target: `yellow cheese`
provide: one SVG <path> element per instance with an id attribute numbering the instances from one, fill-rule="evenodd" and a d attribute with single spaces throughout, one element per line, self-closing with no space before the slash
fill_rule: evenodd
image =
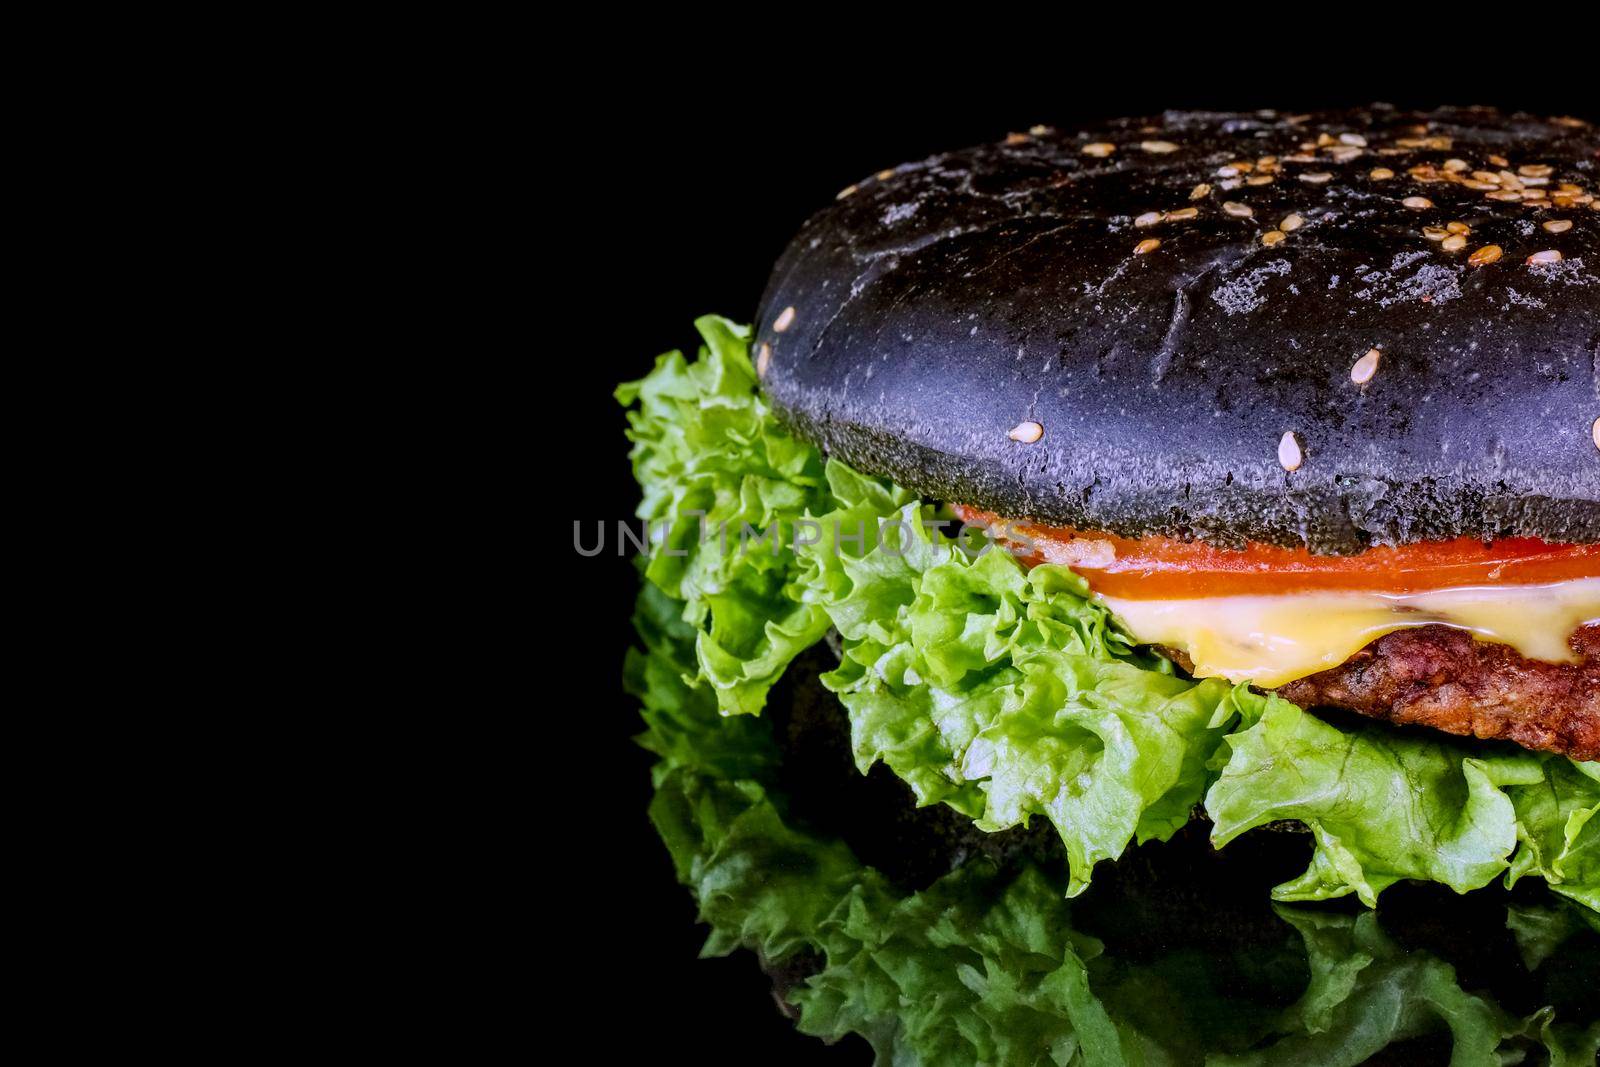
<path id="1" fill-rule="evenodd" d="M 1546 585 L 1461 588 L 1405 595 L 1353 592 L 1316 592 L 1267 596 L 1240 596 L 1158 601 L 1099 597 L 1139 641 L 1182 649 L 1192 658 L 1196 677 L 1216 676 L 1272 688 L 1338 665 L 1373 640 L 1395 630 L 1438 624 L 1471 631 L 1480 639 L 1511 645 L 1527 658 L 1552 662 L 1576 662 L 1567 639 L 1585 623 L 1600 621 L 1600 579 L 1585 578 Z"/>

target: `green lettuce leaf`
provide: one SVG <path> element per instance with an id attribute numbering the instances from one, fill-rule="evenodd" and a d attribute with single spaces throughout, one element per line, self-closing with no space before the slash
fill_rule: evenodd
<path id="1" fill-rule="evenodd" d="M 1082 892 L 1097 861 L 1117 857 L 1130 841 L 1168 837 L 1188 821 L 1207 784 L 1207 761 L 1224 734 L 1217 713 L 1231 689 L 1217 680 L 1197 684 L 1151 668 L 1072 571 L 1047 564 L 1025 571 L 1010 554 L 993 549 L 971 557 L 927 528 L 930 512 L 831 460 L 827 476 L 842 507 L 823 518 L 823 539 L 800 550 L 809 565 L 806 580 L 845 641 L 841 667 L 823 679 L 850 711 L 854 752 L 862 771 L 882 760 L 908 783 L 922 804 L 943 801 L 974 817 L 984 830 L 1002 830 L 1042 815 L 1060 831 L 1071 863 L 1070 893 Z M 837 530 L 853 531 L 859 540 L 845 546 Z"/>
<path id="2" fill-rule="evenodd" d="M 788 827 L 761 786 L 753 781 L 724 782 L 679 767 L 661 777 L 649 814 L 670 851 L 680 880 L 690 886 L 700 907 L 699 918 L 713 928 L 703 955 L 724 955 L 740 947 L 753 949 L 769 959 L 779 959 L 818 943 L 822 924 L 845 894 L 863 882 L 879 881 L 865 873 L 842 842 L 824 842 Z"/>
<path id="3" fill-rule="evenodd" d="M 1600 1060 L 1600 1018 L 1585 1026 L 1557 1023 L 1553 1012 L 1542 1010 L 1536 1013 L 1524 1029 L 1525 1035 L 1537 1038 L 1549 1054 L 1550 1067 L 1591 1067 Z"/>
<path id="4" fill-rule="evenodd" d="M 1513 933 L 1525 965 L 1531 971 L 1537 969 L 1553 952 L 1569 939 L 1587 928 L 1600 933 L 1600 915 L 1571 903 L 1548 906 L 1514 903 L 1508 904 L 1507 927 Z"/>
<path id="5" fill-rule="evenodd" d="M 1489 999 L 1463 991 L 1451 966 L 1424 953 L 1409 953 L 1397 947 L 1382 931 L 1373 912 L 1354 916 L 1280 908 L 1279 915 L 1300 931 L 1306 942 L 1311 979 L 1300 1001 L 1286 1010 L 1278 1026 L 1280 1036 L 1251 1053 L 1209 1057 L 1211 1067 L 1250 1067 L 1283 1064 L 1356 1067 L 1392 1044 L 1448 1028 L 1452 1038 L 1451 1065 L 1481 1064 L 1499 1067 L 1503 1048 L 1522 1032 L 1522 1026 Z"/>
<path id="6" fill-rule="evenodd" d="M 716 701 L 709 687 L 690 685 L 685 678 L 695 675 L 695 631 L 682 618 L 682 604 L 667 597 L 658 587 L 648 583 L 643 584 L 632 621 L 644 647 L 629 649 L 624 668 L 624 689 L 639 700 L 646 729 L 636 740 L 660 758 L 657 774 L 671 767 L 685 767 L 707 772 L 721 778 L 767 780 L 778 761 L 769 728 L 745 716 L 722 723 Z"/>
<path id="7" fill-rule="evenodd" d="M 795 598 L 787 589 L 795 570 L 795 524 L 805 513 L 826 507 L 821 460 L 814 449 L 783 431 L 756 390 L 756 375 L 748 355 L 749 329 L 710 315 L 695 322 L 706 344 L 692 365 L 677 351 L 661 356 L 649 376 L 617 388 L 617 399 L 629 407 L 632 470 L 643 492 L 636 514 L 652 531 L 647 579 L 683 604 L 683 618 L 695 627 L 699 674 L 710 683 L 719 707 L 726 713 L 758 713 L 771 686 L 794 657 L 821 638 L 829 622 L 820 610 Z"/>
<path id="8" fill-rule="evenodd" d="M 950 875 L 925 892 L 899 899 L 864 891 L 851 894 L 824 925 L 821 938 L 828 964 L 795 993 L 801 1030 L 832 1041 L 850 1032 L 863 1035 L 884 1063 L 1125 1063 L 1122 1035 L 1090 988 L 1084 959 L 1098 953 L 1099 945 L 1072 932 L 1059 888 L 1032 867 L 1017 875 L 1002 875 L 981 861 Z"/>
<path id="9" fill-rule="evenodd" d="M 1527 874 L 1534 874 L 1545 879 L 1555 891 L 1570 897 L 1600 916 L 1600 814 L 1600 763 L 1580 763 L 1550 758 L 1544 762 L 1545 774 L 1524 786 L 1509 790 L 1516 816 L 1517 835 L 1521 844 L 1505 876 L 1508 887 Z"/>
<path id="10" fill-rule="evenodd" d="M 1308 872 L 1274 891 L 1279 900 L 1321 900 L 1353 893 L 1371 907 L 1381 891 L 1404 877 L 1438 881 L 1460 892 L 1484 886 L 1505 870 L 1519 840 L 1519 820 L 1511 794 L 1532 789 L 1570 763 L 1533 754 L 1471 748 L 1453 740 L 1371 725 L 1344 730 L 1277 698 L 1238 694 L 1253 724 L 1228 738 L 1229 757 L 1206 797 L 1206 810 L 1214 821 L 1213 842 L 1221 847 L 1249 828 L 1284 819 L 1300 821 L 1310 829 L 1317 845 Z M 1550 820 L 1541 812 L 1527 816 L 1548 837 Z"/>

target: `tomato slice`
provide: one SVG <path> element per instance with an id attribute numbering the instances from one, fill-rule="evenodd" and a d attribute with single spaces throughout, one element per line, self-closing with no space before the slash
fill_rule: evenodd
<path id="1" fill-rule="evenodd" d="M 1199 542 L 1153 536 L 1133 539 L 1009 519 L 960 504 L 952 508 L 964 522 L 990 529 L 997 538 L 1012 544 L 1026 563 L 1061 562 L 1085 577 L 1096 592 L 1113 597 L 1150 600 L 1317 591 L 1363 591 L 1399 594 L 1466 586 L 1547 583 L 1600 576 L 1600 544 L 1556 544 L 1530 537 L 1502 538 L 1488 545 L 1471 537 L 1394 547 L 1375 547 L 1354 556 L 1315 556 L 1307 550 L 1252 543 L 1240 550 L 1215 548 Z"/>

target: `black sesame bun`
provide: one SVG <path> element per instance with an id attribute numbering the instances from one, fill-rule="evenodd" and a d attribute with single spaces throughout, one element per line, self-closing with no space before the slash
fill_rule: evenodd
<path id="1" fill-rule="evenodd" d="M 797 430 L 858 467 L 933 496 L 1020 517 L 1134 536 L 1153 532 L 1231 544 L 1252 540 L 1350 554 L 1375 543 L 1528 535 L 1560 542 L 1600 542 L 1600 132 L 1590 123 L 1472 109 L 1406 113 L 1382 107 L 1312 115 L 1171 113 L 1082 133 L 1045 129 L 877 173 L 808 221 L 778 263 L 763 301 L 756 352 L 767 394 Z"/>

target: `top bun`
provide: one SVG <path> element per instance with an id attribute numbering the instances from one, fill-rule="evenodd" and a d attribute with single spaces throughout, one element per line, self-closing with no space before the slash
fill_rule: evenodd
<path id="1" fill-rule="evenodd" d="M 1158 533 L 1231 545 L 1254 540 L 1332 554 L 1447 537 L 1538 536 L 1555 542 L 1600 542 L 1600 133 L 1588 122 L 1463 108 L 1413 114 L 1383 107 L 1308 115 L 1173 113 L 1078 133 L 1045 128 L 877 173 L 808 221 L 780 259 L 763 299 L 756 350 L 766 392 L 795 429 L 855 465 L 931 496 L 1027 518 L 1131 536 Z"/>

